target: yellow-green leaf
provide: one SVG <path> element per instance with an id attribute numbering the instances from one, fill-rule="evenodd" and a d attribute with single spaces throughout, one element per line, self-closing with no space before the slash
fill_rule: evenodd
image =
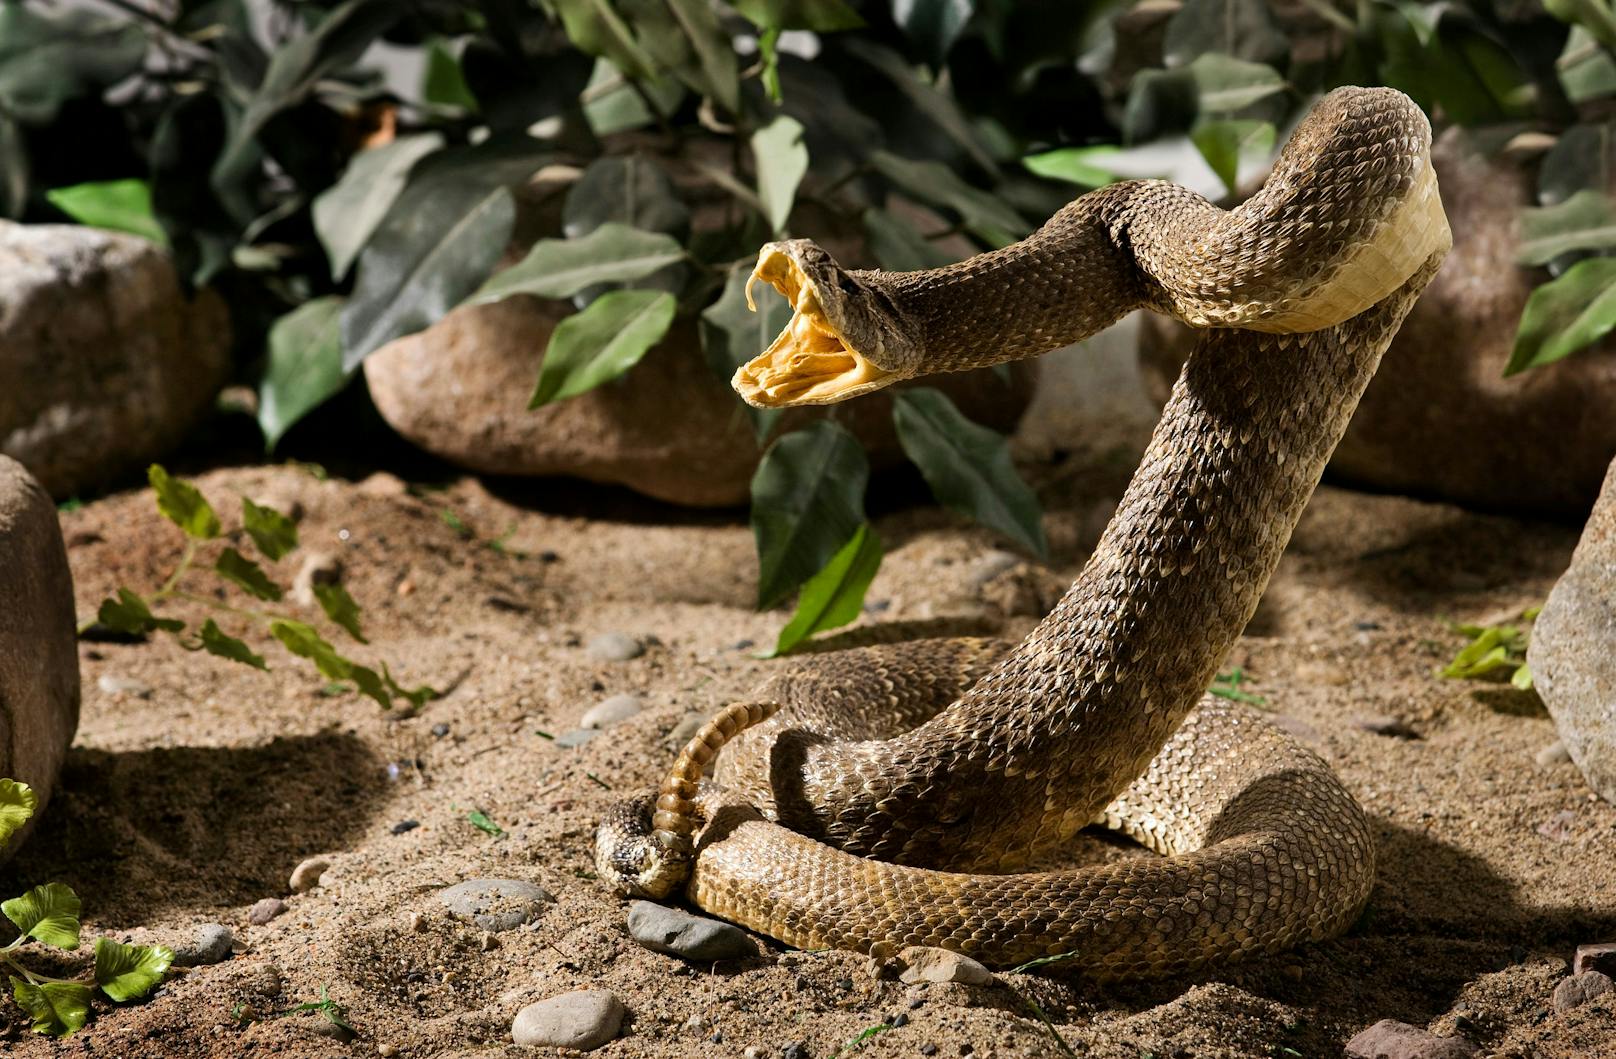
<path id="1" fill-rule="evenodd" d="M 838 551 L 827 565 L 804 584 L 793 616 L 782 630 L 771 656 L 785 654 L 815 633 L 846 625 L 858 618 L 866 592 L 883 558 L 883 550 L 879 540 L 867 522 L 860 525 L 851 540 Z"/>
<path id="2" fill-rule="evenodd" d="M 137 998 L 146 994 L 161 981 L 173 962 L 175 953 L 161 946 L 126 945 L 107 937 L 97 938 L 95 949 L 95 981 L 110 998 L 120 1002 Z"/>
<path id="3" fill-rule="evenodd" d="M 563 320 L 552 333 L 529 408 L 533 408 L 591 390 L 628 372 L 665 334 L 673 319 L 678 305 L 672 294 L 656 291 L 624 290 L 605 293 L 582 311 Z"/>
<path id="4" fill-rule="evenodd" d="M 48 883 L 33 888 L 23 895 L 0 904 L 0 911 L 17 926 L 21 933 L 53 947 L 69 950 L 77 949 L 79 942 L 81 902 L 73 890 L 62 883 Z"/>
<path id="5" fill-rule="evenodd" d="M 219 535 L 221 527 L 217 516 L 207 501 L 197 489 L 187 482 L 171 477 L 161 465 L 153 464 L 148 468 L 148 479 L 155 493 L 159 511 L 188 535 L 197 539 L 211 539 Z"/>
<path id="6" fill-rule="evenodd" d="M 91 993 L 89 986 L 68 982 L 46 982 L 34 986 L 15 976 L 10 976 L 16 1001 L 33 1019 L 32 1028 L 34 1032 L 54 1036 L 67 1036 L 83 1027 L 88 1018 Z"/>
<path id="7" fill-rule="evenodd" d="M 1616 257 L 1597 257 L 1578 262 L 1559 277 L 1535 288 L 1523 311 L 1510 360 L 1505 370 L 1505 376 L 1562 359 L 1600 340 L 1616 327 Z"/>
<path id="8" fill-rule="evenodd" d="M 244 556 L 233 547 L 226 547 L 221 553 L 215 564 L 215 572 L 257 598 L 268 601 L 279 601 L 282 597 L 282 589 L 270 580 L 258 564 Z"/>
<path id="9" fill-rule="evenodd" d="M 30 819 L 37 807 L 37 797 L 29 785 L 8 778 L 0 779 L 0 848 Z"/>
<path id="10" fill-rule="evenodd" d="M 360 607 L 341 584 L 316 584 L 312 589 L 323 611 L 331 621 L 341 627 L 355 640 L 363 644 L 369 642 L 362 634 L 359 622 Z"/>

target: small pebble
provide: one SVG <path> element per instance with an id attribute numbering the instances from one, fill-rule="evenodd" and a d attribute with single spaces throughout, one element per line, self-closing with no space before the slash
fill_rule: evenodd
<path id="1" fill-rule="evenodd" d="M 1571 761 L 1570 756 L 1563 742 L 1555 741 L 1540 749 L 1535 756 L 1536 763 L 1546 767 Z"/>
<path id="2" fill-rule="evenodd" d="M 1577 821 L 1576 813 L 1570 810 L 1562 810 L 1537 827 L 1537 833 L 1547 838 L 1560 842 L 1569 841 L 1573 835 L 1573 828 Z"/>
<path id="3" fill-rule="evenodd" d="M 253 904 L 248 913 L 248 922 L 254 925 L 265 925 L 278 916 L 287 911 L 288 907 L 285 902 L 278 898 L 265 898 Z"/>
<path id="4" fill-rule="evenodd" d="M 1020 556 L 1004 550 L 993 550 L 986 553 L 973 563 L 968 578 L 970 584 L 975 587 L 979 587 L 991 581 L 1003 573 L 1021 564 L 1022 560 Z"/>
<path id="5" fill-rule="evenodd" d="M 297 865 L 289 878 L 289 887 L 293 893 L 305 893 L 319 885 L 321 876 L 330 868 L 329 861 L 323 858 L 314 857 L 306 859 Z"/>
<path id="6" fill-rule="evenodd" d="M 499 941 L 492 932 L 484 930 L 479 937 L 479 949 L 484 952 L 493 951 L 499 947 Z"/>
<path id="7" fill-rule="evenodd" d="M 451 886 L 437 893 L 438 899 L 453 914 L 469 918 L 482 930 L 497 933 L 521 926 L 538 917 L 553 899 L 542 887 L 526 881 L 513 879 L 472 879 Z"/>
<path id="8" fill-rule="evenodd" d="M 797 1041 L 785 1045 L 780 1052 L 781 1059 L 809 1059 L 809 1052 L 805 1042 Z"/>
<path id="9" fill-rule="evenodd" d="M 317 606 L 317 600 L 314 594 L 314 586 L 335 584 L 341 580 L 343 565 L 339 557 L 330 553 L 315 551 L 306 555 L 293 582 L 293 597 L 300 606 L 309 607 Z"/>
<path id="10" fill-rule="evenodd" d="M 888 1020 L 889 1024 L 894 1028 L 901 1028 L 905 1026 L 910 1022 L 907 1013 L 900 1012 Z"/>
<path id="11" fill-rule="evenodd" d="M 710 1043 L 718 1044 L 723 1043 L 723 1036 L 721 1031 L 715 1030 L 709 1038 Z"/>
<path id="12" fill-rule="evenodd" d="M 1553 1007 L 1556 1012 L 1567 1011 L 1603 994 L 1611 992 L 1616 985 L 1610 977 L 1598 971 L 1587 970 L 1573 975 L 1561 981 L 1553 991 L 1552 1000 Z"/>
<path id="13" fill-rule="evenodd" d="M 607 728 L 633 717 L 643 710 L 643 701 L 633 694 L 619 694 L 604 700 L 586 712 L 580 720 L 581 728 L 600 729 Z"/>
<path id="14" fill-rule="evenodd" d="M 390 830 L 393 835 L 400 835 L 420 827 L 419 821 L 412 819 L 406 819 L 398 822 L 391 826 Z"/>
<path id="15" fill-rule="evenodd" d="M 569 749 L 581 747 L 600 734 L 600 730 L 593 728 L 581 728 L 564 733 L 553 740 L 555 746 Z"/>
<path id="16" fill-rule="evenodd" d="M 908 1002 L 908 1006 L 909 1010 L 917 1010 L 924 1005 L 924 998 L 920 997 L 913 997 Z"/>
<path id="17" fill-rule="evenodd" d="M 741 639 L 731 645 L 731 650 L 738 651 L 744 651 L 756 646 L 756 642 L 751 639 Z"/>
<path id="18" fill-rule="evenodd" d="M 512 1024 L 512 1038 L 517 1045 L 560 1047 L 586 1051 L 600 1047 L 616 1037 L 626 1012 L 618 998 L 609 990 L 593 989 L 563 994 L 526 1006 L 519 1011 Z"/>
<path id="19" fill-rule="evenodd" d="M 1439 1037 L 1423 1029 L 1391 1019 L 1383 1019 L 1360 1032 L 1346 1043 L 1344 1054 L 1347 1059 L 1470 1059 L 1480 1054 L 1476 1046 L 1461 1037 Z"/>
<path id="20" fill-rule="evenodd" d="M 764 1059 L 766 1053 L 763 1048 L 753 1045 L 744 1049 L 743 1054 L 743 1059 Z"/>
<path id="21" fill-rule="evenodd" d="M 932 1056 L 937 1054 L 938 1050 L 937 1046 L 929 1041 L 921 1045 L 919 1049 L 921 1055 L 926 1056 Z"/>
<path id="22" fill-rule="evenodd" d="M 644 653 L 645 647 L 639 640 L 620 632 L 607 632 L 594 637 L 589 641 L 586 650 L 590 656 L 600 660 L 620 662 L 637 658 Z"/>
<path id="23" fill-rule="evenodd" d="M 1598 943 L 1579 945 L 1576 951 L 1573 964 L 1573 974 L 1586 971 L 1598 971 L 1616 979 L 1616 942 Z"/>
<path id="24" fill-rule="evenodd" d="M 697 733 L 706 722 L 706 715 L 695 713 L 687 713 L 670 732 L 667 738 L 668 742 L 680 748 L 687 744 Z"/>
<path id="25" fill-rule="evenodd" d="M 394 1045 L 387 1043 L 378 1043 L 376 1047 L 377 1054 L 385 1059 L 397 1055 L 397 1049 Z"/>
<path id="26" fill-rule="evenodd" d="M 756 945 L 745 931 L 729 923 L 692 915 L 681 910 L 647 901 L 632 901 L 628 917 L 629 934 L 641 945 L 652 950 L 702 963 L 749 958 L 757 955 Z"/>
<path id="27" fill-rule="evenodd" d="M 448 735 L 450 731 L 450 725 L 442 722 L 432 725 L 431 734 L 436 738 L 442 738 Z"/>
<path id="28" fill-rule="evenodd" d="M 899 978 L 904 983 L 931 982 L 938 983 L 953 982 L 971 985 L 985 985 L 993 982 L 993 975 L 979 962 L 969 957 L 943 949 L 928 947 L 911 947 L 902 951 L 897 959 L 904 966 Z"/>
<path id="29" fill-rule="evenodd" d="M 428 923 L 427 918 L 423 913 L 416 911 L 410 913 L 407 919 L 407 923 L 411 930 L 415 932 L 424 932 L 427 928 Z"/>
<path id="30" fill-rule="evenodd" d="M 149 685 L 137 680 L 104 674 L 98 678 L 97 683 L 99 690 L 108 695 L 128 695 L 143 699 L 149 699 L 154 691 Z"/>
<path id="31" fill-rule="evenodd" d="M 383 498 L 404 496 L 408 491 L 408 485 L 398 476 L 386 471 L 376 471 L 360 481 L 356 487 L 357 491 L 366 496 Z"/>
<path id="32" fill-rule="evenodd" d="M 344 1043 L 351 1043 L 357 1036 L 354 1030 L 345 1025 L 341 1025 L 326 1018 L 322 1015 L 316 1015 L 311 1018 L 304 1020 L 303 1024 L 305 1029 L 312 1034 L 332 1039 Z"/>
<path id="33" fill-rule="evenodd" d="M 204 924 L 198 928 L 190 945 L 178 945 L 174 947 L 175 963 L 182 966 L 199 966 L 217 964 L 230 957 L 234 942 L 234 932 L 227 926 L 220 924 Z"/>

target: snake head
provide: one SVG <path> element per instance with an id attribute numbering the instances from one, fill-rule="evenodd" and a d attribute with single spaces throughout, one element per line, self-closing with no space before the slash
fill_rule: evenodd
<path id="1" fill-rule="evenodd" d="M 750 405 L 771 408 L 834 403 L 875 390 L 913 374 L 915 345 L 907 338 L 897 308 L 884 296 L 859 281 L 856 275 L 841 268 L 822 248 L 807 239 L 765 244 L 747 286 L 748 305 L 755 309 L 751 294 L 752 284 L 761 280 L 775 287 L 793 307 L 793 317 L 786 328 L 764 352 L 737 370 L 731 384 Z"/>
<path id="2" fill-rule="evenodd" d="M 651 828 L 654 795 L 620 802 L 610 808 L 597 828 L 594 860 L 598 876 L 626 897 L 665 899 L 689 878 L 693 862 L 693 850 L 690 838 Z"/>

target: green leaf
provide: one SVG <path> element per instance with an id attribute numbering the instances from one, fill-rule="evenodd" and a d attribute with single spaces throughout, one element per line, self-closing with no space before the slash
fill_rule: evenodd
<path id="1" fill-rule="evenodd" d="M 1606 195 L 1594 190 L 1581 190 L 1562 203 L 1550 206 L 1524 209 L 1521 214 L 1521 240 L 1517 255 L 1517 262 L 1527 265 L 1543 265 L 1562 254 L 1581 251 L 1604 251 L 1616 249 L 1616 204 Z"/>
<path id="2" fill-rule="evenodd" d="M 777 26 L 760 31 L 758 42 L 761 66 L 759 76 L 768 97 L 774 104 L 779 105 L 784 100 L 779 71 L 778 44 L 781 31 Z"/>
<path id="3" fill-rule="evenodd" d="M 315 584 L 312 589 L 323 611 L 329 619 L 347 632 L 353 639 L 362 644 L 370 642 L 363 636 L 359 623 L 360 608 L 345 588 L 339 584 Z"/>
<path id="4" fill-rule="evenodd" d="M 33 888 L 23 895 L 0 903 L 0 911 L 15 924 L 22 934 L 54 947 L 73 951 L 79 944 L 81 902 L 73 890 L 62 883 L 48 883 Z"/>
<path id="5" fill-rule="evenodd" d="M 1266 121 L 1228 119 L 1201 123 L 1191 132 L 1192 141 L 1231 195 L 1237 192 L 1238 169 L 1243 158 L 1260 156 L 1265 157 L 1273 150 L 1277 133 L 1274 125 Z"/>
<path id="6" fill-rule="evenodd" d="M 666 292 L 625 290 L 609 292 L 590 304 L 588 308 L 563 320 L 552 332 L 529 408 L 536 408 L 550 402 L 583 393 L 625 374 L 664 336 L 676 313 L 676 299 Z"/>
<path id="7" fill-rule="evenodd" d="M 803 143 L 803 126 L 792 117 L 781 115 L 751 136 L 751 148 L 756 165 L 759 196 L 772 232 L 779 233 L 784 229 L 790 213 L 797 188 L 807 171 L 809 160 L 807 148 Z"/>
<path id="8" fill-rule="evenodd" d="M 660 233 L 677 239 L 689 233 L 691 210 L 680 198 L 676 187 L 663 168 L 648 156 L 637 154 L 603 156 L 591 162 L 567 193 L 562 209 L 562 232 L 570 240 L 578 240 L 613 222 L 643 232 Z"/>
<path id="9" fill-rule="evenodd" d="M 852 538 L 835 554 L 827 565 L 804 584 L 794 613 L 780 634 L 770 657 L 786 654 L 809 636 L 848 624 L 859 616 L 866 592 L 881 563 L 883 552 L 879 539 L 865 522 L 859 526 Z"/>
<path id="10" fill-rule="evenodd" d="M 208 618 L 200 631 L 199 638 L 200 648 L 215 656 L 247 665 L 265 671 L 269 668 L 263 657 L 257 654 L 243 641 L 224 633 L 212 618 Z"/>
<path id="11" fill-rule="evenodd" d="M 750 274 L 748 269 L 731 270 L 721 296 L 701 314 L 700 333 L 704 354 L 714 375 L 727 385 L 738 368 L 761 354 L 788 325 L 792 315 L 791 304 L 770 285 L 761 283 L 752 288 L 758 311 L 749 309 L 746 290 Z M 741 403 L 760 442 L 771 434 L 783 413 L 782 409 L 758 409 Z"/>
<path id="12" fill-rule="evenodd" d="M 451 148 L 431 154 L 411 170 L 407 185 L 359 256 L 357 281 L 340 317 L 344 370 L 353 371 L 371 351 L 396 338 L 430 326 L 482 284 L 502 254 L 515 222 L 515 203 L 507 186 L 527 181 L 550 155 L 524 135 L 467 148 Z"/>
<path id="13" fill-rule="evenodd" d="M 1023 218 L 995 195 L 969 185 L 951 169 L 939 162 L 910 160 L 879 150 L 872 153 L 869 162 L 874 169 L 916 199 L 953 210 L 959 214 L 966 227 L 982 239 L 997 246 L 1003 246 L 1028 233 L 1029 227 Z"/>
<path id="14" fill-rule="evenodd" d="M 391 675 L 388 668 L 385 664 L 382 668 L 382 676 L 386 689 L 393 695 L 406 700 L 417 709 L 426 702 L 442 697 L 443 693 L 428 685 L 422 685 L 412 689 L 408 689 L 399 684 Z M 383 705 L 388 705 L 384 700 Z"/>
<path id="15" fill-rule="evenodd" d="M 271 561 L 278 561 L 299 546 L 297 527 L 293 520 L 270 507 L 258 505 L 249 498 L 243 497 L 243 522 L 246 530 L 260 552 Z"/>
<path id="16" fill-rule="evenodd" d="M 32 817 L 37 805 L 37 797 L 29 785 L 7 778 L 0 778 L 0 848 Z"/>
<path id="17" fill-rule="evenodd" d="M 16 1001 L 33 1020 L 33 1032 L 55 1036 L 67 1036 L 82 1028 L 88 1019 L 91 991 L 88 986 L 76 983 L 52 982 L 33 985 L 15 976 L 10 976 Z"/>
<path id="18" fill-rule="evenodd" d="M 934 268 L 953 263 L 957 259 L 926 239 L 909 224 L 884 209 L 872 207 L 865 210 L 862 216 L 864 230 L 872 252 L 882 268 L 891 271 L 914 271 Z"/>
<path id="19" fill-rule="evenodd" d="M 896 52 L 862 34 L 839 41 L 840 49 L 862 60 L 890 81 L 902 94 L 917 114 L 934 125 L 963 151 L 981 171 L 996 180 L 1000 175 L 992 155 L 986 150 L 976 128 L 961 110 L 955 99 L 919 77 L 913 67 Z"/>
<path id="20" fill-rule="evenodd" d="M 268 333 L 266 362 L 258 384 L 259 401 L 257 419 L 265 437 L 266 451 L 272 452 L 285 433 L 308 413 L 342 390 L 351 376 L 344 367 L 339 323 L 345 300 L 335 295 L 312 300 L 275 320 Z"/>
<path id="21" fill-rule="evenodd" d="M 467 813 L 467 820 L 476 828 L 496 837 L 502 836 L 505 832 L 500 826 L 493 822 L 487 814 L 480 810 L 473 810 Z"/>
<path id="22" fill-rule="evenodd" d="M 320 80 L 355 63 L 365 51 L 405 13 L 405 7 L 390 0 L 348 0 L 325 15 L 313 29 L 275 50 L 262 80 L 253 93 L 213 168 L 213 183 L 222 188 L 242 178 L 259 160 L 257 137 L 271 120 L 304 100 Z"/>
<path id="23" fill-rule="evenodd" d="M 676 112 L 687 92 L 676 78 L 669 76 L 648 79 L 638 82 L 639 92 L 609 60 L 598 59 L 581 97 L 585 119 L 591 130 L 598 138 L 647 126 L 656 120 L 646 101 L 664 115 Z"/>
<path id="24" fill-rule="evenodd" d="M 61 105 L 73 99 L 94 95 L 132 75 L 143 63 L 148 42 L 139 24 L 127 18 L 112 18 L 87 10 L 45 10 L 13 2 L 0 3 L 0 113 L 25 124 L 44 125 L 55 121 Z"/>
<path id="25" fill-rule="evenodd" d="M 826 565 L 864 522 L 863 499 L 869 475 L 868 461 L 862 446 L 852 434 L 837 424 L 824 419 L 779 438 L 765 454 L 751 482 L 751 522 L 759 558 L 758 608 L 771 608 Z"/>
<path id="26" fill-rule="evenodd" d="M 354 679 L 355 664 L 337 653 L 334 647 L 322 638 L 315 629 L 305 623 L 289 619 L 277 619 L 271 622 L 270 631 L 290 652 L 313 662 L 320 673 L 332 680 L 347 680 Z"/>
<path id="27" fill-rule="evenodd" d="M 723 31 L 710 0 L 653 0 L 636 6 L 632 15 L 637 39 L 658 65 L 669 70 L 694 91 L 714 100 L 731 113 L 739 112 L 739 63 L 729 36 Z"/>
<path id="28" fill-rule="evenodd" d="M 1075 147 L 1061 148 L 1023 158 L 1022 165 L 1031 172 L 1046 178 L 1066 181 L 1090 188 L 1102 187 L 1120 178 L 1102 165 L 1103 161 L 1120 154 L 1120 148 L 1112 145 L 1097 145 L 1089 147 Z"/>
<path id="29" fill-rule="evenodd" d="M 422 85 L 422 98 L 428 103 L 474 113 L 479 109 L 478 101 L 468 86 L 460 62 L 442 40 L 433 40 L 426 50 L 426 65 Z"/>
<path id="30" fill-rule="evenodd" d="M 940 66 L 974 12 L 976 0 L 892 0 L 892 18 L 916 46 L 931 65 Z"/>
<path id="31" fill-rule="evenodd" d="M 1204 53 L 1216 52 L 1244 60 L 1266 63 L 1280 63 L 1289 57 L 1290 42 L 1275 24 L 1267 0 L 1187 0 L 1183 7 L 1168 20 L 1162 46 L 1163 59 L 1168 67 L 1185 66 Z"/>
<path id="32" fill-rule="evenodd" d="M 859 14 L 843 0 L 736 0 L 732 5 L 735 10 L 761 28 L 829 32 L 859 28 L 866 24 Z"/>
<path id="33" fill-rule="evenodd" d="M 96 983 L 114 1001 L 123 1002 L 143 996 L 160 983 L 173 962 L 175 953 L 163 946 L 126 945 L 107 937 L 101 937 L 96 940 L 94 973 Z"/>
<path id="34" fill-rule="evenodd" d="M 155 630 L 178 632 L 184 628 L 184 622 L 179 620 L 158 618 L 151 611 L 146 601 L 136 593 L 124 587 L 118 587 L 116 600 L 106 599 L 100 604 L 96 621 L 112 630 L 130 635 L 141 636 Z"/>
<path id="35" fill-rule="evenodd" d="M 668 235 L 641 231 L 618 223 L 605 223 L 579 239 L 540 239 L 520 262 L 493 275 L 467 299 L 467 304 L 487 304 L 519 293 L 548 298 L 568 298 L 593 285 L 637 280 L 684 258 L 684 252 L 679 243 Z"/>
<path id="36" fill-rule="evenodd" d="M 1535 288 L 1523 311 L 1510 360 L 1505 370 L 1505 376 L 1559 360 L 1602 339 L 1616 327 L 1616 257 L 1596 257 L 1578 262 L 1559 277 Z"/>
<path id="37" fill-rule="evenodd" d="M 217 516 L 207 501 L 195 487 L 182 480 L 172 478 L 160 464 L 152 464 L 148 469 L 148 480 L 156 495 L 157 506 L 162 514 L 179 527 L 190 537 L 201 540 L 212 539 L 219 535 L 221 527 Z"/>
<path id="38" fill-rule="evenodd" d="M 313 200 L 312 215 L 315 232 L 327 254 L 332 279 L 339 282 L 347 273 L 405 187 L 412 169 L 421 159 L 442 147 L 444 138 L 436 132 L 402 136 L 382 146 L 362 151 L 351 158 L 340 179 Z"/>
<path id="39" fill-rule="evenodd" d="M 1594 46 L 1594 42 L 1583 28 L 1576 26 L 1568 36 L 1564 49 L 1556 64 L 1560 82 L 1569 101 L 1577 105 L 1600 99 L 1616 94 L 1616 59 L 1611 52 Z"/>
<path id="40" fill-rule="evenodd" d="M 1047 542 L 1042 526 L 1042 510 L 1035 495 L 1014 469 L 1006 437 L 967 419 L 941 391 L 927 387 L 912 387 L 894 391 L 894 422 L 903 452 L 917 465 L 939 503 L 1009 537 L 1040 556 L 1047 556 Z"/>
<path id="41" fill-rule="evenodd" d="M 1214 52 L 1208 52 L 1197 58 L 1187 68 L 1193 79 L 1198 93 L 1199 107 L 1202 113 L 1225 113 L 1237 111 L 1285 90 L 1288 86 L 1283 77 L 1273 68 L 1262 63 L 1249 62 Z"/>
<path id="42" fill-rule="evenodd" d="M 1602 190 L 1610 174 L 1616 171 L 1616 122 L 1593 123 L 1575 124 L 1562 132 L 1538 166 L 1537 191 L 1539 204 L 1547 205 L 1564 202 L 1582 189 Z M 1616 95 L 1616 83 L 1611 89 Z"/>
<path id="43" fill-rule="evenodd" d="M 221 553 L 215 564 L 215 572 L 255 597 L 267 601 L 279 601 L 282 597 L 282 589 L 271 581 L 258 564 L 244 556 L 233 547 L 226 547 Z"/>
<path id="44" fill-rule="evenodd" d="M 1544 0 L 1544 8 L 1557 19 L 1580 26 L 1606 49 L 1616 49 L 1616 16 L 1608 0 Z"/>
<path id="45" fill-rule="evenodd" d="M 626 76 L 637 79 L 652 77 L 659 66 L 647 52 L 630 28 L 607 0 L 554 0 L 554 6 L 560 17 L 567 36 L 579 49 L 589 54 L 608 59 Z"/>
<path id="46" fill-rule="evenodd" d="M 46 191 L 46 198 L 53 205 L 82 225 L 134 234 L 164 247 L 168 238 L 154 215 L 150 186 L 145 180 L 125 179 L 105 182 L 85 183 Z"/>

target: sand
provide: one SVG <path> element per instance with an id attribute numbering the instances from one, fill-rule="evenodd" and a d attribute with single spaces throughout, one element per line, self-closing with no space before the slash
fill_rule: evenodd
<path id="1" fill-rule="evenodd" d="M 613 989 L 629 1010 L 621 1036 L 593 1055 L 734 1057 L 800 1042 L 822 1059 L 901 1011 L 908 1023 L 866 1039 L 859 1056 L 1065 1055 L 1027 1001 L 1036 1002 L 1075 1055 L 1126 1058 L 1340 1056 L 1343 1041 L 1382 1017 L 1465 1035 L 1496 1056 L 1616 1056 L 1616 1007 L 1611 996 L 1558 1015 L 1549 1002 L 1577 943 L 1616 938 L 1616 809 L 1594 797 L 1571 764 L 1535 761 L 1556 734 L 1537 697 L 1502 684 L 1438 680 L 1432 673 L 1461 643 L 1444 622 L 1502 620 L 1542 600 L 1571 555 L 1576 529 L 1325 487 L 1313 499 L 1253 624 L 1233 654 L 1267 707 L 1332 763 L 1374 819 L 1379 878 L 1366 913 L 1344 937 L 1256 963 L 1153 984 L 1100 988 L 1063 978 L 1011 974 L 995 987 L 911 986 L 873 976 L 863 956 L 790 951 L 762 938 L 757 960 L 700 968 L 640 948 L 625 933 L 625 906 L 592 877 L 591 830 L 608 802 L 652 785 L 671 758 L 674 726 L 743 694 L 779 663 L 753 658 L 786 617 L 752 610 L 755 562 L 743 512 L 689 513 L 574 483 L 318 477 L 298 465 L 214 467 L 196 480 L 236 526 L 237 494 L 301 509 L 304 550 L 339 555 L 371 643 L 350 653 L 448 692 L 410 717 L 351 694 L 325 695 L 326 681 L 256 632 L 271 673 L 227 664 L 172 642 L 82 645 L 84 719 L 59 792 L 36 836 L 1 873 L 6 894 L 49 879 L 71 884 L 83 898 L 86 935 L 178 942 L 209 921 L 235 927 L 240 951 L 226 962 L 175 976 L 145 1003 L 98 1006 L 91 1026 L 61 1045 L 35 1039 L 14 1004 L 0 1016 L 0 1048 L 21 1056 L 516 1056 L 509 1021 L 524 1004 L 583 986 Z M 1050 431 L 1055 388 L 1018 450 L 1047 507 L 1053 562 L 1021 565 L 978 587 L 972 573 L 999 541 L 921 500 L 919 483 L 901 475 L 882 484 L 875 524 L 889 551 L 861 624 L 1022 636 L 1084 561 L 1132 468 L 1149 414 L 1132 405 L 1085 433 Z M 149 591 L 167 575 L 183 544 L 141 491 L 100 498 L 63 516 L 82 615 L 121 584 Z M 556 898 L 532 924 L 493 937 L 448 916 L 434 892 L 475 876 L 532 880 Z M 624 691 L 644 697 L 646 710 L 576 750 L 554 744 L 595 703 Z M 318 997 L 324 988 L 360 1034 L 352 1044 L 321 1035 L 317 1013 L 267 1017 Z M 646 653 L 623 663 L 593 659 L 586 642 L 610 630 L 640 638 Z M 317 854 L 333 865 L 314 891 L 290 894 L 293 867 Z M 247 924 L 247 908 L 266 896 L 286 899 L 290 910 L 262 927 Z M 1141 855 L 1096 837 L 1073 859 Z M 476 809 L 504 830 L 494 837 L 467 821 Z M 1400 737 L 1366 729 L 1375 718 L 1401 724 Z M 303 552 L 276 567 L 289 583 Z M 101 677 L 145 686 L 107 692 Z"/>

